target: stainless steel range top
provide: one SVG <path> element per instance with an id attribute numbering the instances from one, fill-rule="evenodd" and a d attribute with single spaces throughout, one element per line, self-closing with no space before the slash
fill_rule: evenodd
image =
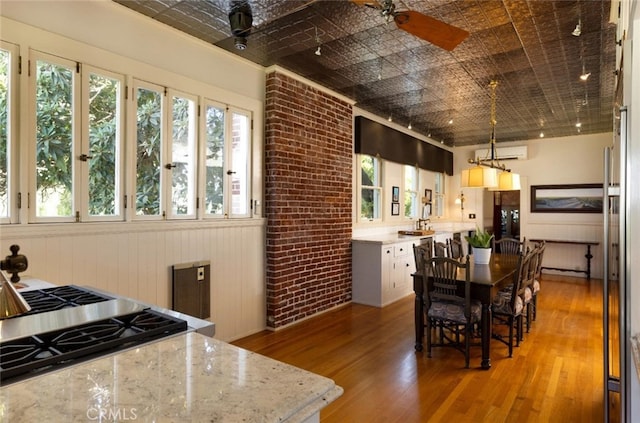
<path id="1" fill-rule="evenodd" d="M 0 321 L 0 387 L 34 375 L 133 347 L 148 342 L 187 331 L 195 330 L 213 337 L 214 324 L 164 309 L 154 309 L 148 305 L 124 298 L 115 298 L 105 293 L 82 287 L 70 285 L 27 291 L 21 294 L 32 308 L 31 312 Z"/>

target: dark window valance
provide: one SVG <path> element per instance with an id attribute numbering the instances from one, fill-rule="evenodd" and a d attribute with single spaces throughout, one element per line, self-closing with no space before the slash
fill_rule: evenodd
<path id="1" fill-rule="evenodd" d="M 355 119 L 355 153 L 377 156 L 383 159 L 402 164 L 417 166 L 426 170 L 453 175 L 453 152 L 438 147 L 399 131 L 358 115 Z"/>

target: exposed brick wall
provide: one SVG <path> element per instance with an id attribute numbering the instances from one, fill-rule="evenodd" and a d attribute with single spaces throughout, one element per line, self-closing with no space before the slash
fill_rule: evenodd
<path id="1" fill-rule="evenodd" d="M 280 73 L 274 72 L 267 75 L 265 109 L 265 147 L 266 185 L 265 210 L 268 221 L 266 238 L 267 270 L 267 326 L 276 328 L 351 300 L 352 174 L 352 106 L 347 103 Z"/>

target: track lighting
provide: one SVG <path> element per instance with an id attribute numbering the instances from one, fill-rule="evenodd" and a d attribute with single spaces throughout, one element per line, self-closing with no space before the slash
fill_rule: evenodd
<path id="1" fill-rule="evenodd" d="M 315 27 L 315 39 L 317 44 L 317 48 L 315 52 L 316 57 L 317 56 L 321 56 L 321 41 L 319 36 L 317 27 Z"/>
<path id="2" fill-rule="evenodd" d="M 577 25 L 575 27 L 571 34 L 577 37 L 581 35 L 581 20 L 579 20 Z"/>
<path id="3" fill-rule="evenodd" d="M 591 74 L 589 71 L 589 73 L 585 73 L 583 70 L 583 74 L 580 75 L 580 80 L 585 81 L 587 81 Z"/>

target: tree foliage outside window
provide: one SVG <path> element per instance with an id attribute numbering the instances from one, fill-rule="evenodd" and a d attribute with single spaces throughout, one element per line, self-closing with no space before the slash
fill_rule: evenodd
<path id="1" fill-rule="evenodd" d="M 121 138 L 124 120 L 123 77 L 88 66 L 85 73 L 81 64 L 36 52 L 33 57 L 35 79 L 32 92 L 35 112 L 34 140 L 36 158 L 32 157 L 35 191 L 32 217 L 39 221 L 72 221 L 76 216 L 110 220 L 122 214 L 123 195 Z M 166 215 L 181 218 L 196 218 L 197 176 L 198 165 L 197 96 L 172 95 L 172 90 L 142 82 L 134 89 L 135 127 L 135 215 L 153 217 Z M 206 107 L 202 125 L 205 129 L 201 135 L 203 144 L 204 194 L 205 216 L 249 217 L 250 213 L 251 116 L 246 111 L 230 112 L 228 107 Z M 9 134 L 9 92 L 10 52 L 0 48 L 0 213 L 8 213 Z M 226 169 L 230 162 L 234 165 L 233 171 Z"/>
<path id="2" fill-rule="evenodd" d="M 89 154 L 92 158 L 88 160 L 89 168 L 89 179 L 88 183 L 89 195 L 89 215 L 96 216 L 114 215 L 118 213 L 118 181 L 117 174 L 119 167 L 118 159 L 119 153 L 117 138 L 119 130 L 118 125 L 120 109 L 118 103 L 120 88 L 120 81 L 92 73 L 89 78 Z"/>
<path id="3" fill-rule="evenodd" d="M 361 181 L 361 197 L 360 217 L 363 219 L 378 219 L 382 216 L 380 212 L 381 206 L 381 186 L 380 163 L 378 159 L 372 156 L 362 155 L 360 157 Z"/>
<path id="4" fill-rule="evenodd" d="M 416 167 L 405 165 L 404 168 L 404 187 L 405 191 L 404 200 L 404 216 L 408 218 L 418 218 L 418 172 Z"/>
<path id="5" fill-rule="evenodd" d="M 224 214 L 223 194 L 224 145 L 225 139 L 225 110 L 223 108 L 210 105 L 206 107 L 206 135 L 205 158 L 205 213 L 211 215 L 220 215 Z"/>
<path id="6" fill-rule="evenodd" d="M 38 60 L 36 65 L 36 216 L 72 216 L 73 170 L 73 88 L 73 70 L 65 66 Z"/>
<path id="7" fill-rule="evenodd" d="M 162 118 L 162 93 L 148 89 L 139 88 L 137 92 L 137 143 L 136 166 L 136 215 L 156 216 L 160 215 L 161 188 L 160 183 L 161 162 Z"/>
<path id="8" fill-rule="evenodd" d="M 194 101 L 183 97 L 173 96 L 172 107 L 172 188 L 171 194 L 173 215 L 191 216 L 195 215 L 195 202 L 196 162 L 195 105 Z"/>

